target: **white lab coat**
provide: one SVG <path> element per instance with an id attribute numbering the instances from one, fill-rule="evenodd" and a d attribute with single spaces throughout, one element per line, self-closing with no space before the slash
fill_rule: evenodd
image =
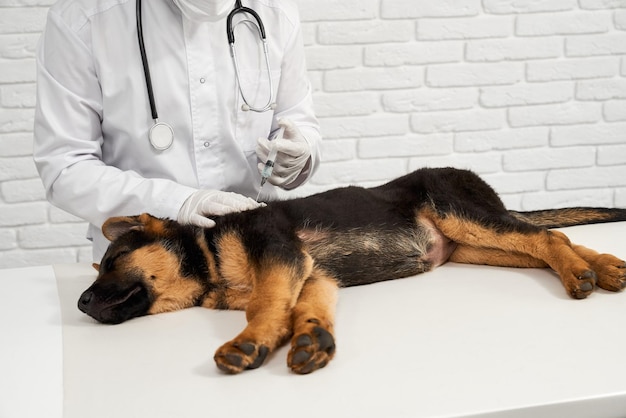
<path id="1" fill-rule="evenodd" d="M 143 0 L 143 32 L 159 119 L 172 126 L 175 136 L 174 144 L 166 151 L 157 151 L 149 144 L 148 131 L 153 125 L 137 38 L 135 0 L 62 0 L 51 7 L 37 54 L 38 87 L 34 134 L 34 159 L 51 203 L 90 222 L 88 237 L 94 241 L 94 260 L 100 260 L 108 244 L 99 228 L 108 217 L 149 212 L 156 216 L 176 219 L 180 207 L 187 197 L 197 189 L 218 189 L 256 197 L 260 182 L 255 151 L 257 137 L 268 135 L 277 128 L 276 119 L 284 116 L 297 124 L 312 148 L 312 167 L 303 177 L 310 176 L 319 163 L 319 126 L 312 109 L 311 90 L 307 77 L 300 25 L 295 4 L 285 0 L 244 0 L 244 6 L 254 8 L 265 24 L 277 106 L 275 110 L 262 113 L 241 110 L 242 100 L 238 89 L 227 39 L 225 18 L 212 22 L 192 22 L 182 17 L 178 8 L 169 0 Z M 264 105 L 268 96 L 267 72 L 257 33 L 244 23 L 236 27 L 235 36 L 243 89 L 250 103 Z M 268 182 L 263 190 L 269 194 L 276 193 Z"/>

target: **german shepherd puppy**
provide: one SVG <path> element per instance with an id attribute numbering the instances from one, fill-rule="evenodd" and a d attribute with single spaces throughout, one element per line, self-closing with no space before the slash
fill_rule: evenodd
<path id="1" fill-rule="evenodd" d="M 111 218 L 103 226 L 104 235 L 112 241 L 102 260 L 96 282 L 79 297 L 78 308 L 102 323 L 116 324 L 135 317 L 199 306 L 208 308 L 245 310 L 248 323 L 242 332 L 217 350 L 214 359 L 220 369 L 228 373 L 237 373 L 260 366 L 268 354 L 290 338 L 292 343 L 286 362 L 295 373 L 306 374 L 325 366 L 335 354 L 334 313 L 338 288 L 401 278 L 428 271 L 448 261 L 463 263 L 517 267 L 549 267 L 559 275 L 567 293 L 575 299 L 586 298 L 597 287 L 617 292 L 626 287 L 626 263 L 621 259 L 572 244 L 563 233 L 547 229 L 583 224 L 626 220 L 626 209 L 576 208 L 523 212 L 508 211 L 493 189 L 472 172 L 449 168 L 419 170 L 381 186 L 372 188 L 348 187 L 293 200 L 271 202 L 265 207 L 218 217 L 214 229 L 201 228 L 147 215 Z"/>

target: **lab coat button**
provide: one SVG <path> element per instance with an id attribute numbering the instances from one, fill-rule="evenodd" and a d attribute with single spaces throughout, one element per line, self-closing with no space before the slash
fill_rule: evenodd
<path id="1" fill-rule="evenodd" d="M 206 80 L 204 77 L 203 77 L 199 79 L 200 83 L 204 84 Z"/>
<path id="2" fill-rule="evenodd" d="M 203 145 L 207 148 L 210 147 L 210 143 L 209 141 L 205 141 Z"/>

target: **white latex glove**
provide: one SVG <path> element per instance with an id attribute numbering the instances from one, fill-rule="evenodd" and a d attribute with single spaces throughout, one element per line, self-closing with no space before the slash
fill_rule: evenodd
<path id="1" fill-rule="evenodd" d="M 257 143 L 256 152 L 258 157 L 261 162 L 258 165 L 259 172 L 262 172 L 268 157 L 271 146 L 276 146 L 278 152 L 275 161 L 272 173 L 268 180 L 272 184 L 284 188 L 295 181 L 310 161 L 311 151 L 310 146 L 298 128 L 292 121 L 283 118 L 278 121 L 279 127 L 284 127 L 285 129 L 282 139 L 275 139 L 271 141 L 267 138 L 258 138 Z"/>
<path id="2" fill-rule="evenodd" d="M 216 223 L 208 217 L 211 215 L 223 215 L 232 212 L 237 212 L 256 208 L 264 205 L 252 199 L 236 193 L 213 190 L 198 190 L 187 198 L 179 211 L 177 219 L 179 223 L 188 224 L 193 224 L 198 226 L 212 228 Z"/>

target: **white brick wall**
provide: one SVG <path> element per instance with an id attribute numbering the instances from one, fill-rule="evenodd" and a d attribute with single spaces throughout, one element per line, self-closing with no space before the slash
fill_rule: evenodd
<path id="1" fill-rule="evenodd" d="M 344 0 L 299 0 L 310 75 L 314 85 L 316 106 L 324 134 L 324 161 L 317 176 L 297 193 L 306 194 L 348 184 L 374 185 L 419 167 L 447 165 L 474 169 L 496 188 L 511 209 L 530 209 L 575 205 L 626 206 L 626 0 Z M 51 0 L 0 0 L 0 268 L 5 267 L 91 260 L 83 221 L 48 205 L 31 158 L 35 71 L 33 53 Z"/>

